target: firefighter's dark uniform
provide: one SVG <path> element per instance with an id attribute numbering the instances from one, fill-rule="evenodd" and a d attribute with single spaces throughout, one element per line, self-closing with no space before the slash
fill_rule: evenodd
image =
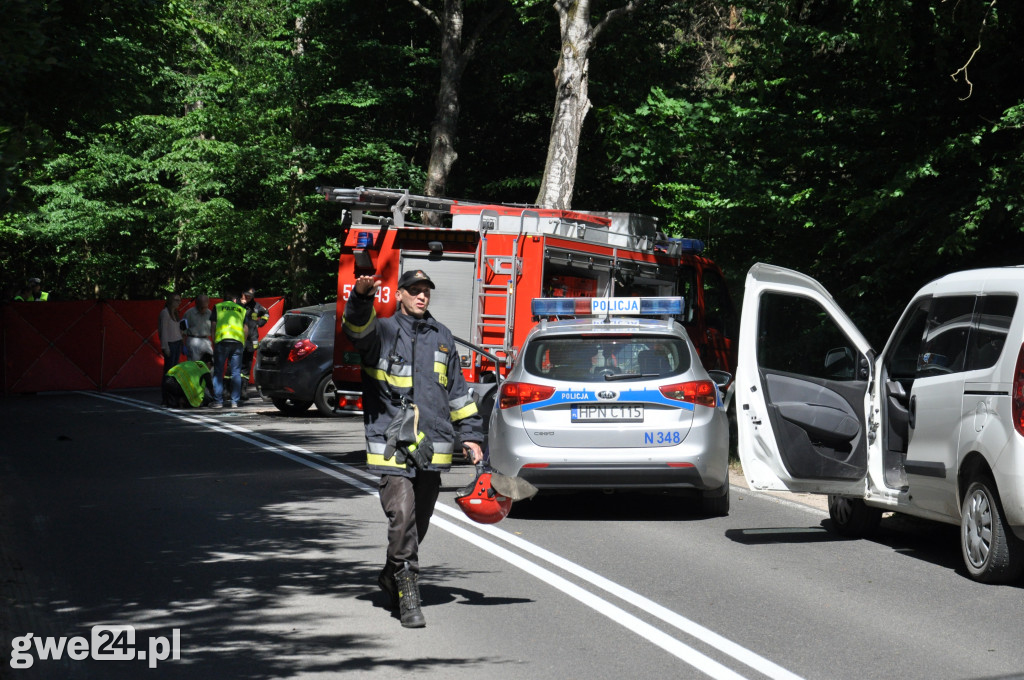
<path id="1" fill-rule="evenodd" d="M 388 318 L 378 318 L 373 308 L 374 296 L 353 293 L 347 302 L 342 327 L 360 354 L 362 363 L 364 421 L 366 430 L 367 463 L 370 470 L 380 473 L 380 499 L 389 522 L 386 573 L 401 570 L 404 563 L 414 574 L 419 572 L 418 548 L 427 530 L 440 487 L 440 472 L 450 469 L 456 438 L 456 427 L 461 441 L 483 442 L 482 420 L 463 377 L 460 360 L 451 332 L 427 312 L 422 320 L 399 312 Z M 410 396 L 419 409 L 419 428 L 433 444 L 433 456 L 426 470 L 419 470 L 411 463 L 400 460 L 400 455 L 385 459 L 386 429 L 398 412 L 401 396 Z"/>
<path id="2" fill-rule="evenodd" d="M 259 345 L 259 329 L 266 325 L 269 319 L 269 311 L 256 300 L 254 291 L 247 292 L 251 300 L 245 305 L 247 311 L 245 321 L 246 338 L 242 358 L 242 379 L 247 382 L 250 378 L 253 360 Z M 242 389 L 243 399 L 246 390 Z"/>

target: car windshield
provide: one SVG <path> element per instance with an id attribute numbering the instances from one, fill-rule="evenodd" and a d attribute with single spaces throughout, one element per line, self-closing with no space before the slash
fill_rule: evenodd
<path id="1" fill-rule="evenodd" d="M 664 335 L 633 335 L 613 336 L 602 334 L 577 336 L 555 336 L 535 339 L 527 346 L 522 358 L 526 373 L 556 380 L 591 382 L 606 381 L 606 376 L 623 375 L 651 378 L 677 375 L 689 370 L 691 360 L 687 345 L 681 338 Z"/>

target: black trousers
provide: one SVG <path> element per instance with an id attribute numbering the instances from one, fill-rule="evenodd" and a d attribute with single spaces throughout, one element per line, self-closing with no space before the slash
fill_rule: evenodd
<path id="1" fill-rule="evenodd" d="M 191 406 L 181 386 L 173 376 L 164 375 L 162 382 L 162 404 L 175 408 L 190 408 Z"/>
<path id="2" fill-rule="evenodd" d="M 418 551 L 427 531 L 440 488 L 441 480 L 440 472 L 418 470 L 414 478 L 388 474 L 382 475 L 379 485 L 379 495 L 382 507 L 388 519 L 388 541 L 386 571 L 393 572 L 401 570 L 407 562 L 412 573 L 419 573 Z"/>
<path id="3" fill-rule="evenodd" d="M 251 375 L 253 361 L 256 351 L 253 347 L 251 341 L 246 341 L 242 356 L 241 372 L 247 376 Z"/>

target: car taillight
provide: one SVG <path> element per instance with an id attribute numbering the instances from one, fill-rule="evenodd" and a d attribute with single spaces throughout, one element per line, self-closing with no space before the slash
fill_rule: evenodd
<path id="1" fill-rule="evenodd" d="M 288 355 L 288 362 L 295 362 L 305 358 L 313 353 L 317 349 L 317 345 L 308 339 L 303 339 L 295 342 L 290 349 Z"/>
<path id="2" fill-rule="evenodd" d="M 501 387 L 499 407 L 505 409 L 547 399 L 554 393 L 554 387 L 527 383 L 511 382 L 504 382 Z"/>
<path id="3" fill-rule="evenodd" d="M 1014 373 L 1012 387 L 1011 411 L 1014 427 L 1019 434 L 1024 435 L 1024 344 L 1019 351 Z"/>
<path id="4" fill-rule="evenodd" d="M 363 410 L 362 396 L 354 397 L 352 396 L 338 395 L 337 400 L 337 409 Z"/>
<path id="5" fill-rule="evenodd" d="M 659 388 L 662 394 L 669 399 L 681 401 L 704 406 L 713 407 L 717 406 L 717 390 L 713 381 L 691 381 L 662 386 Z"/>

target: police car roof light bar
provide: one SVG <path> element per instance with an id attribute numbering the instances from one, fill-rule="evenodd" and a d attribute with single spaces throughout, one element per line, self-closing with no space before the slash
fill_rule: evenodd
<path id="1" fill-rule="evenodd" d="M 534 316 L 607 316 L 612 315 L 651 316 L 681 315 L 683 311 L 683 300 L 679 297 L 617 297 L 595 298 L 536 298 L 532 300 L 531 309 Z"/>

